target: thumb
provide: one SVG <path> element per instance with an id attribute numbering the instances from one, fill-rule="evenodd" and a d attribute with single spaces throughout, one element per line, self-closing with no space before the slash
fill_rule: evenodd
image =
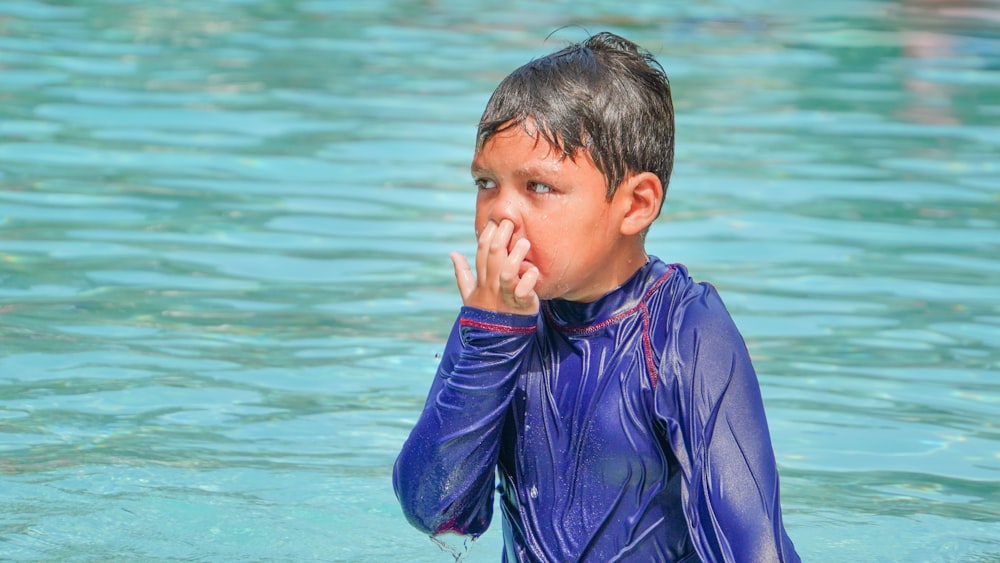
<path id="1" fill-rule="evenodd" d="M 476 287 L 476 279 L 471 269 L 465 256 L 457 252 L 452 252 L 450 255 L 454 268 L 455 277 L 459 292 L 464 302 L 469 297 Z"/>

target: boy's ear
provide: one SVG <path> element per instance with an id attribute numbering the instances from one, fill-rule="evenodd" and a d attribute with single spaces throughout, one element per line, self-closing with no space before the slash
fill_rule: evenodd
<path id="1" fill-rule="evenodd" d="M 617 191 L 615 199 L 621 198 L 623 214 L 620 230 L 622 234 L 628 236 L 642 233 L 658 217 L 664 196 L 662 184 L 657 176 L 651 172 L 641 172 L 627 177 Z"/>

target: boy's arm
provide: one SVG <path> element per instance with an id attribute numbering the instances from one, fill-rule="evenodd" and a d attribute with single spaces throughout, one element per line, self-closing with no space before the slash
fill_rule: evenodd
<path id="1" fill-rule="evenodd" d="M 743 340 L 714 288 L 704 285 L 704 294 L 691 298 L 683 312 L 683 320 L 669 342 L 663 365 L 673 367 L 676 379 L 665 378 L 657 392 L 657 409 L 666 423 L 667 438 L 682 467 L 684 509 L 691 537 L 701 559 L 707 561 L 800 561 L 783 526 L 779 495 L 778 475 L 758 382 Z"/>
<path id="2" fill-rule="evenodd" d="M 514 222 L 504 219 L 498 223 L 489 220 L 478 237 L 475 273 L 461 254 L 452 252 L 456 281 L 464 305 L 451 335 L 420 419 L 405 443 L 394 467 L 394 487 L 407 519 L 420 530 L 434 534 L 450 531 L 477 536 L 486 530 L 492 517 L 495 466 L 497 462 L 501 435 L 513 391 L 536 327 L 539 300 L 534 287 L 540 273 L 533 265 L 522 275 L 518 274 L 531 243 L 521 238 L 508 253 L 514 230 Z"/>
<path id="3" fill-rule="evenodd" d="M 407 518 L 416 528 L 431 534 L 453 531 L 461 534 L 478 535 L 485 531 L 492 517 L 495 474 L 501 434 L 514 388 L 537 322 L 537 316 L 496 313 L 464 306 L 448 342 L 421 416 L 396 461 L 393 474 L 395 491 Z"/>

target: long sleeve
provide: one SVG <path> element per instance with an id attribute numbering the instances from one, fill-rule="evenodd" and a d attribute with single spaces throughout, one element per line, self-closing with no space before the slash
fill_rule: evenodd
<path id="1" fill-rule="evenodd" d="M 461 534 L 478 535 L 486 531 L 492 516 L 495 473 L 501 436 L 517 378 L 536 329 L 537 317 L 494 313 L 464 306 L 450 336 L 422 413 L 396 460 L 393 476 L 396 494 L 409 522 L 422 531 L 433 534 L 453 531 Z"/>
<path id="2" fill-rule="evenodd" d="M 682 503 L 692 542 L 702 561 L 799 561 L 798 556 L 783 527 L 779 496 L 778 476 L 758 382 L 743 340 L 714 288 L 700 284 L 681 301 L 668 333 L 665 352 L 662 358 L 663 380 L 656 392 L 657 416 L 665 422 L 666 437 L 682 468 Z"/>

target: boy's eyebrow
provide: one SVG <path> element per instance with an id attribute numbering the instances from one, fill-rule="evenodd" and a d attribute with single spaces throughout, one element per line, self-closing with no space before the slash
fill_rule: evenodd
<path id="1" fill-rule="evenodd" d="M 542 167 L 530 166 L 523 166 L 513 170 L 513 175 L 520 178 L 528 178 L 552 175 L 555 171 L 543 169 Z M 472 164 L 470 171 L 473 176 L 492 175 L 493 173 L 489 168 L 481 167 Z"/>

